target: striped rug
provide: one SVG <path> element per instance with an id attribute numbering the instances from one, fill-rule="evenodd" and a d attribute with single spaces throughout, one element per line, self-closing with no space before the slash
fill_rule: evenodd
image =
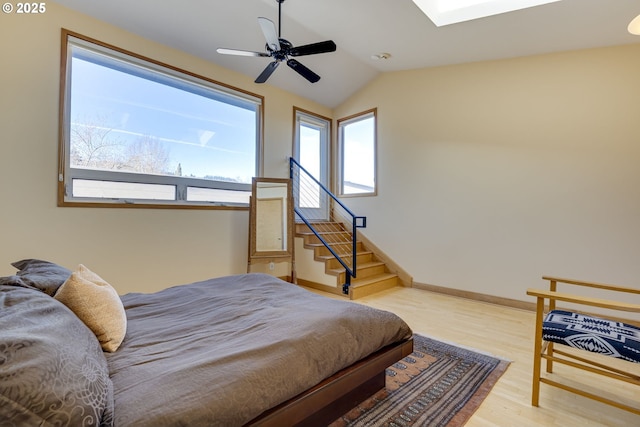
<path id="1" fill-rule="evenodd" d="M 387 369 L 386 389 L 379 392 L 345 415 L 332 423 L 329 427 L 376 427 L 380 426 L 399 427 L 417 426 L 440 427 L 456 427 L 464 425 L 486 397 L 495 383 L 508 367 L 509 362 L 419 335 L 414 335 L 414 352 L 399 362 Z"/>

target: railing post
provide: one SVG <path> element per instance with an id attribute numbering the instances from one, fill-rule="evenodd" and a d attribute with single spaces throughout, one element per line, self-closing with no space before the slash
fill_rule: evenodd
<path id="1" fill-rule="evenodd" d="M 352 224 L 352 240 L 351 245 L 352 243 L 352 269 L 354 277 L 355 277 L 357 270 L 357 234 L 356 236 L 357 230 L 357 225 L 355 217 L 354 218 Z M 348 282 L 350 286 L 350 279 Z"/>
<path id="2" fill-rule="evenodd" d="M 351 274 L 348 269 L 345 269 L 345 284 L 343 284 L 342 290 L 343 294 L 348 295 L 349 295 L 349 289 L 351 285 Z"/>
<path id="3" fill-rule="evenodd" d="M 294 160 L 291 156 L 289 159 L 289 175 L 292 180 L 293 180 L 294 176 Z"/>

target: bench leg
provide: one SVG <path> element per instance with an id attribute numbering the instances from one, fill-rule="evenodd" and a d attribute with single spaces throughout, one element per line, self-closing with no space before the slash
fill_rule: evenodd
<path id="1" fill-rule="evenodd" d="M 535 323 L 534 350 L 533 370 L 532 387 L 532 406 L 539 406 L 540 379 L 542 347 L 542 326 L 544 311 L 544 299 L 540 297 L 537 300 L 536 319 Z"/>

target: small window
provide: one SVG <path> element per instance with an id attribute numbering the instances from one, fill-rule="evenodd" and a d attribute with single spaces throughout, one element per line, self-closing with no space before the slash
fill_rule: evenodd
<path id="1" fill-rule="evenodd" d="M 170 205 L 176 207 L 248 207 L 252 178 L 258 175 L 260 158 L 262 98 L 122 50 L 117 49 L 63 30 L 63 50 L 64 60 L 61 123 L 60 204 L 67 206 L 80 205 L 141 206 Z"/>
<path id="2" fill-rule="evenodd" d="M 376 110 L 374 109 L 348 118 L 338 120 L 339 170 L 339 194 L 343 196 L 376 195 Z"/>

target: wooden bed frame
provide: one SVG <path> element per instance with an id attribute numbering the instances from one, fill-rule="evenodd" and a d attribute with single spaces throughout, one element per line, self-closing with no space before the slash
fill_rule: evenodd
<path id="1" fill-rule="evenodd" d="M 384 348 L 326 379 L 312 388 L 285 402 L 265 412 L 245 425 L 245 427 L 319 427 L 326 426 L 375 393 L 385 387 L 385 369 L 413 352 L 413 339 L 411 338 Z"/>

